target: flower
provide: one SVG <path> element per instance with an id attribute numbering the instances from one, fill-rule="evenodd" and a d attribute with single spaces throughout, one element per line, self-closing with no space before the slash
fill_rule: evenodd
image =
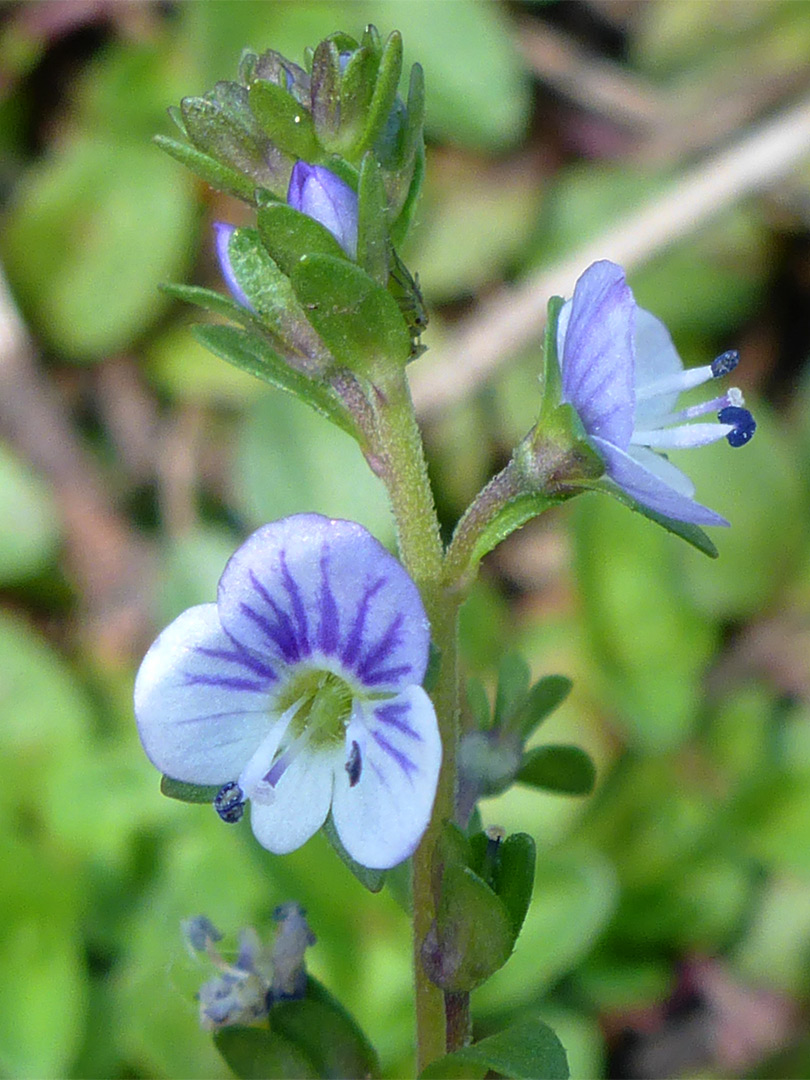
<path id="1" fill-rule="evenodd" d="M 573 296 L 560 311 L 557 340 L 562 380 L 562 400 L 575 407 L 591 443 L 604 460 L 607 476 L 639 503 L 667 517 L 699 525 L 729 525 L 723 517 L 695 501 L 692 480 L 657 451 L 702 446 L 725 437 L 732 447 L 744 445 L 753 435 L 756 425 L 736 387 L 705 403 L 674 411 L 679 393 L 730 373 L 740 359 L 736 350 L 720 354 L 711 365 L 685 370 L 663 322 L 636 304 L 622 269 L 608 260 L 592 264 L 577 281 Z M 692 424 L 688 421 L 715 412 L 718 421 Z"/>
<path id="2" fill-rule="evenodd" d="M 222 274 L 226 284 L 234 299 L 241 305 L 251 311 L 255 310 L 241 286 L 234 272 L 229 252 L 230 241 L 235 231 L 235 226 L 222 222 L 213 222 L 215 249 Z"/>
<path id="3" fill-rule="evenodd" d="M 261 845 L 276 854 L 298 848 L 323 825 L 330 811 L 339 837 L 348 854 L 359 864 L 384 870 L 413 853 L 430 818 L 441 760 L 441 744 L 434 709 L 421 684 L 427 665 L 430 630 L 418 590 L 401 565 L 360 524 L 301 513 L 261 527 L 232 555 L 220 579 L 217 602 L 190 608 L 168 626 L 148 651 L 135 682 L 135 710 L 141 740 L 151 761 L 170 778 L 201 785 L 222 785 L 219 810 L 226 820 L 238 820 L 243 802 L 250 799 L 252 828 Z"/>
<path id="4" fill-rule="evenodd" d="M 332 233 L 351 260 L 356 258 L 358 225 L 358 197 L 351 187 L 328 169 L 318 165 L 310 165 L 299 159 L 292 170 L 287 197 L 289 205 L 319 222 Z"/>

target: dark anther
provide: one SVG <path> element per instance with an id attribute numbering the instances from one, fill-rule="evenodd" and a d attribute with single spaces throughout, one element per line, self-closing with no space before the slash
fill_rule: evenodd
<path id="1" fill-rule="evenodd" d="M 213 802 L 214 808 L 221 819 L 227 823 L 238 823 L 244 814 L 245 800 L 242 790 L 236 782 L 232 781 L 224 785 L 217 794 Z"/>
<path id="2" fill-rule="evenodd" d="M 737 366 L 740 358 L 738 350 L 728 350 L 717 356 L 711 365 L 711 369 L 713 377 L 717 378 L 730 374 Z"/>
<path id="3" fill-rule="evenodd" d="M 735 447 L 743 446 L 750 441 L 756 429 L 756 422 L 751 414 L 747 409 L 736 406 L 727 406 L 718 412 L 718 420 L 722 423 L 734 426 L 734 430 L 728 433 L 726 438 L 730 446 Z"/>
<path id="4" fill-rule="evenodd" d="M 362 760 L 359 746 L 357 742 L 353 740 L 349 756 L 345 764 L 345 768 L 348 774 L 350 787 L 354 787 L 358 782 L 360 778 L 362 769 Z"/>

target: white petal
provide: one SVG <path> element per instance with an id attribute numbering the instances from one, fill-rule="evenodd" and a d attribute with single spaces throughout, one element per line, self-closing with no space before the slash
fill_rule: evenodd
<path id="1" fill-rule="evenodd" d="M 344 767 L 336 772 L 333 806 L 333 819 L 344 847 L 356 861 L 367 867 L 383 869 L 397 865 L 415 851 L 430 819 L 438 780 L 442 751 L 438 727 L 432 703 L 422 687 L 412 686 L 397 696 L 373 707 L 364 704 L 362 713 L 356 712 L 347 730 L 347 758 L 355 741 L 358 747 L 360 771 L 353 786 L 348 772 Z"/>
<path id="2" fill-rule="evenodd" d="M 169 625 L 151 646 L 139 670 L 135 686 L 135 711 L 139 731 L 146 753 L 157 768 L 174 779 L 197 784 L 225 783 L 234 780 L 266 735 L 270 724 L 270 710 L 276 679 L 274 671 L 260 659 L 235 644 L 222 630 L 215 603 L 190 608 Z"/>
<path id="3" fill-rule="evenodd" d="M 671 412 L 679 395 L 679 391 L 644 399 L 642 393 L 645 387 L 665 378 L 679 374 L 683 369 L 683 364 L 674 346 L 668 330 L 662 322 L 645 309 L 638 308 L 636 312 L 635 337 L 635 387 L 637 398 L 634 427 L 654 427 L 658 420 Z"/>
<path id="4" fill-rule="evenodd" d="M 268 802 L 251 802 L 251 823 L 254 834 L 261 845 L 275 854 L 286 854 L 303 845 L 323 824 L 326 819 L 332 799 L 333 779 L 336 770 L 342 767 L 342 748 L 314 753 L 305 747 L 293 760 L 275 786 L 275 798 Z"/>
<path id="5" fill-rule="evenodd" d="M 642 446 L 632 446 L 627 453 L 642 466 L 680 494 L 692 499 L 695 492 L 695 487 L 690 477 L 668 460 L 652 450 Z"/>

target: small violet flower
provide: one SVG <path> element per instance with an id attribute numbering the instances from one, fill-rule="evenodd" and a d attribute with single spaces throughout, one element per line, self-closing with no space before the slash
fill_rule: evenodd
<path id="1" fill-rule="evenodd" d="M 350 259 L 356 259 L 358 227 L 358 197 L 351 187 L 325 167 L 306 163 L 300 160 L 293 166 L 286 200 L 290 206 L 316 220 L 333 234 Z M 225 222 L 213 222 L 215 249 L 222 275 L 231 294 L 238 303 L 249 310 L 254 309 L 234 272 L 229 251 L 230 241 L 236 227 Z"/>
<path id="2" fill-rule="evenodd" d="M 711 365 L 685 370 L 663 322 L 636 304 L 622 269 L 607 260 L 592 264 L 578 280 L 572 298 L 561 309 L 558 327 L 558 350 L 562 380 L 562 400 L 574 406 L 593 445 L 604 461 L 607 476 L 639 503 L 667 517 L 699 525 L 728 525 L 726 519 L 695 501 L 692 480 L 657 451 L 702 446 L 725 437 L 732 447 L 746 444 L 757 426 L 743 403 L 742 394 L 735 387 L 709 401 L 676 411 L 679 393 L 730 373 L 740 359 L 736 351 L 723 352 Z M 696 423 L 689 421 L 715 412 L 717 421 Z"/>
<path id="3" fill-rule="evenodd" d="M 294 166 L 291 174 L 287 197 L 288 204 L 297 210 L 315 219 L 332 233 L 351 260 L 356 258 L 358 225 L 358 197 L 351 187 L 328 169 L 318 165 L 310 165 L 300 159 Z"/>
<path id="4" fill-rule="evenodd" d="M 416 848 L 430 818 L 441 762 L 441 744 L 434 709 L 421 684 L 427 666 L 430 630 L 418 590 L 402 566 L 359 524 L 303 513 L 261 527 L 232 555 L 219 582 L 217 602 L 193 607 L 178 617 L 155 641 L 141 665 L 135 685 L 135 709 L 141 741 L 151 761 L 169 777 L 190 783 L 222 786 L 214 806 L 226 821 L 239 821 L 246 799 L 251 801 L 251 825 L 259 842 L 273 853 L 284 854 L 298 848 L 323 825 L 330 811 L 342 844 L 354 860 L 370 868 L 388 868 L 407 858 Z"/>

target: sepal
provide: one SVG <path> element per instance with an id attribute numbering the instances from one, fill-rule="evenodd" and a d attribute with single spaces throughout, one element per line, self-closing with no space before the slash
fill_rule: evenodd
<path id="1" fill-rule="evenodd" d="M 204 803 L 212 803 L 220 789 L 221 785 L 198 785 L 176 780 L 163 774 L 160 783 L 160 792 L 165 796 L 182 802 L 199 804 Z"/>
<path id="2" fill-rule="evenodd" d="M 362 269 L 344 259 L 326 255 L 306 255 L 293 270 L 292 280 L 299 302 L 306 310 L 310 321 L 338 363 L 363 376 L 407 364 L 411 351 L 410 335 L 395 300 Z"/>
<path id="3" fill-rule="evenodd" d="M 312 115 L 283 87 L 267 79 L 254 79 L 249 87 L 248 96 L 251 111 L 269 142 L 293 158 L 301 158 L 308 161 L 319 160 L 321 153 Z"/>
<path id="4" fill-rule="evenodd" d="M 323 827 L 323 832 L 336 854 L 353 875 L 369 892 L 374 893 L 381 891 L 385 882 L 388 871 L 384 870 L 371 869 L 358 863 L 349 855 L 341 841 L 330 812 L 330 814 Z"/>
<path id="5" fill-rule="evenodd" d="M 285 275 L 290 276 L 302 257 L 309 254 L 321 254 L 346 259 L 346 254 L 333 234 L 318 221 L 285 203 L 273 202 L 260 207 L 257 217 L 258 232 L 264 247 Z"/>
<path id="6" fill-rule="evenodd" d="M 556 793 L 581 796 L 590 794 L 593 790 L 596 778 L 596 768 L 588 753 L 576 745 L 556 745 L 552 744 L 534 748 L 525 754 L 515 777 L 518 782 L 540 789 Z"/>

